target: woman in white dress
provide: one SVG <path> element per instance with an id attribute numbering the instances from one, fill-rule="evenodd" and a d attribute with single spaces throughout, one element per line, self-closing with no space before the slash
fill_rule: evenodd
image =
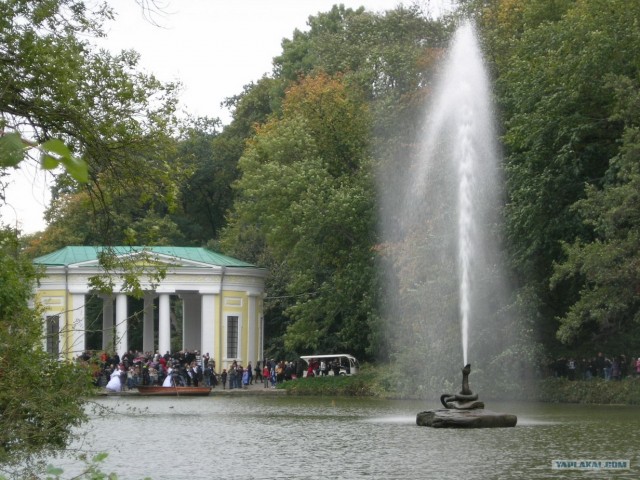
<path id="1" fill-rule="evenodd" d="M 174 385 L 173 378 L 172 374 L 173 368 L 169 367 L 167 370 L 167 375 L 164 380 L 163 383 L 163 387 L 173 387 Z"/>
<path id="2" fill-rule="evenodd" d="M 109 391 L 114 392 L 120 392 L 122 389 L 122 380 L 121 376 L 125 366 L 121 364 L 116 368 L 114 370 L 111 374 L 110 379 L 105 388 Z"/>

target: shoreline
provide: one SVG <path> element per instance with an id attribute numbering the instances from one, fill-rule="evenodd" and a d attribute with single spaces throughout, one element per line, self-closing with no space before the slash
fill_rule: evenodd
<path id="1" fill-rule="evenodd" d="M 266 388 L 261 384 L 257 384 L 253 385 L 250 385 L 246 388 L 223 389 L 222 387 L 218 386 L 213 388 L 209 394 L 204 396 L 212 397 L 217 396 L 253 396 L 257 395 L 266 396 L 280 396 L 288 394 L 287 390 L 280 388 Z M 146 395 L 139 393 L 136 387 L 118 392 L 113 392 L 107 391 L 104 387 L 100 387 L 96 392 L 96 396 L 104 397 L 105 396 L 141 397 L 150 397 L 150 395 Z M 164 395 L 156 395 L 160 397 Z"/>
<path id="2" fill-rule="evenodd" d="M 512 391 L 501 395 L 486 393 L 483 397 L 485 401 L 521 401 L 541 403 L 624 406 L 640 406 L 640 379 L 631 378 L 618 381 L 605 381 L 600 379 L 571 381 L 563 378 L 548 378 L 538 380 L 519 392 Z M 424 396 L 382 389 L 374 376 L 366 375 L 360 376 L 306 380 L 302 379 L 286 382 L 277 388 L 266 388 L 261 384 L 250 385 L 246 388 L 234 389 L 223 389 L 219 386 L 213 388 L 208 396 L 269 396 L 273 397 L 290 396 L 345 397 L 375 398 L 399 401 L 425 401 Z M 118 392 L 107 392 L 104 388 L 96 389 L 95 396 L 100 397 L 120 396 L 125 397 L 147 397 L 134 389 Z"/>

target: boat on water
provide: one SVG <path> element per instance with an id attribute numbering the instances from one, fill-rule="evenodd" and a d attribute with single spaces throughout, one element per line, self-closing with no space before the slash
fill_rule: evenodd
<path id="1" fill-rule="evenodd" d="M 138 386 L 137 388 L 140 395 L 151 396 L 205 396 L 209 395 L 212 389 L 211 387 L 179 386 Z"/>

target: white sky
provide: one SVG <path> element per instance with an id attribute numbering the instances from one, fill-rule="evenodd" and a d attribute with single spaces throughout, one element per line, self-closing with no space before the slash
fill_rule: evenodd
<path id="1" fill-rule="evenodd" d="M 119 13 L 115 21 L 106 27 L 108 37 L 99 44 L 114 52 L 131 48 L 141 54 L 140 68 L 147 73 L 152 73 L 162 81 L 179 81 L 182 85 L 180 97 L 181 109 L 195 116 L 219 117 L 226 125 L 230 119 L 229 113 L 219 105 L 226 98 L 241 93 L 244 86 L 271 72 L 273 58 L 281 53 L 282 38 L 292 38 L 294 29 L 307 30 L 306 22 L 309 16 L 328 11 L 336 2 L 352 8 L 363 6 L 368 10 L 379 12 L 392 9 L 401 3 L 405 5 L 420 4 L 426 10 L 430 5 L 434 15 L 438 15 L 437 5 L 449 6 L 451 2 L 446 0 L 192 0 L 155 0 L 165 13 L 151 17 L 157 25 L 152 24 L 134 0 L 109 0 L 110 5 Z M 44 229 L 43 211 L 49 200 L 48 185 L 51 181 L 51 174 L 45 174 L 36 166 L 23 161 L 24 167 L 12 176 L 12 181 L 6 192 L 7 206 L 0 207 L 0 219 L 4 224 L 21 229 L 22 233 L 31 233 Z"/>

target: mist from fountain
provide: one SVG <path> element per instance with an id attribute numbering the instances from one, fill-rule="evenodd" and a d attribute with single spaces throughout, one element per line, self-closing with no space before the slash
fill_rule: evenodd
<path id="1" fill-rule="evenodd" d="M 504 285 L 501 269 L 500 225 L 501 177 L 489 79 L 472 23 L 468 21 L 460 26 L 454 36 L 443 68 L 425 115 L 419 150 L 399 189 L 405 198 L 398 202 L 390 193 L 386 193 L 387 215 L 397 220 L 385 223 L 386 238 L 396 246 L 393 261 L 398 285 L 396 295 L 400 297 L 394 313 L 408 323 L 401 344 L 421 344 L 431 352 L 417 360 L 438 368 L 436 358 L 446 356 L 446 362 L 458 365 L 450 340 L 457 337 L 462 339 L 462 365 L 477 361 L 480 354 L 486 358 L 495 352 L 493 341 L 502 335 L 496 330 L 497 313 L 504 305 Z"/>

